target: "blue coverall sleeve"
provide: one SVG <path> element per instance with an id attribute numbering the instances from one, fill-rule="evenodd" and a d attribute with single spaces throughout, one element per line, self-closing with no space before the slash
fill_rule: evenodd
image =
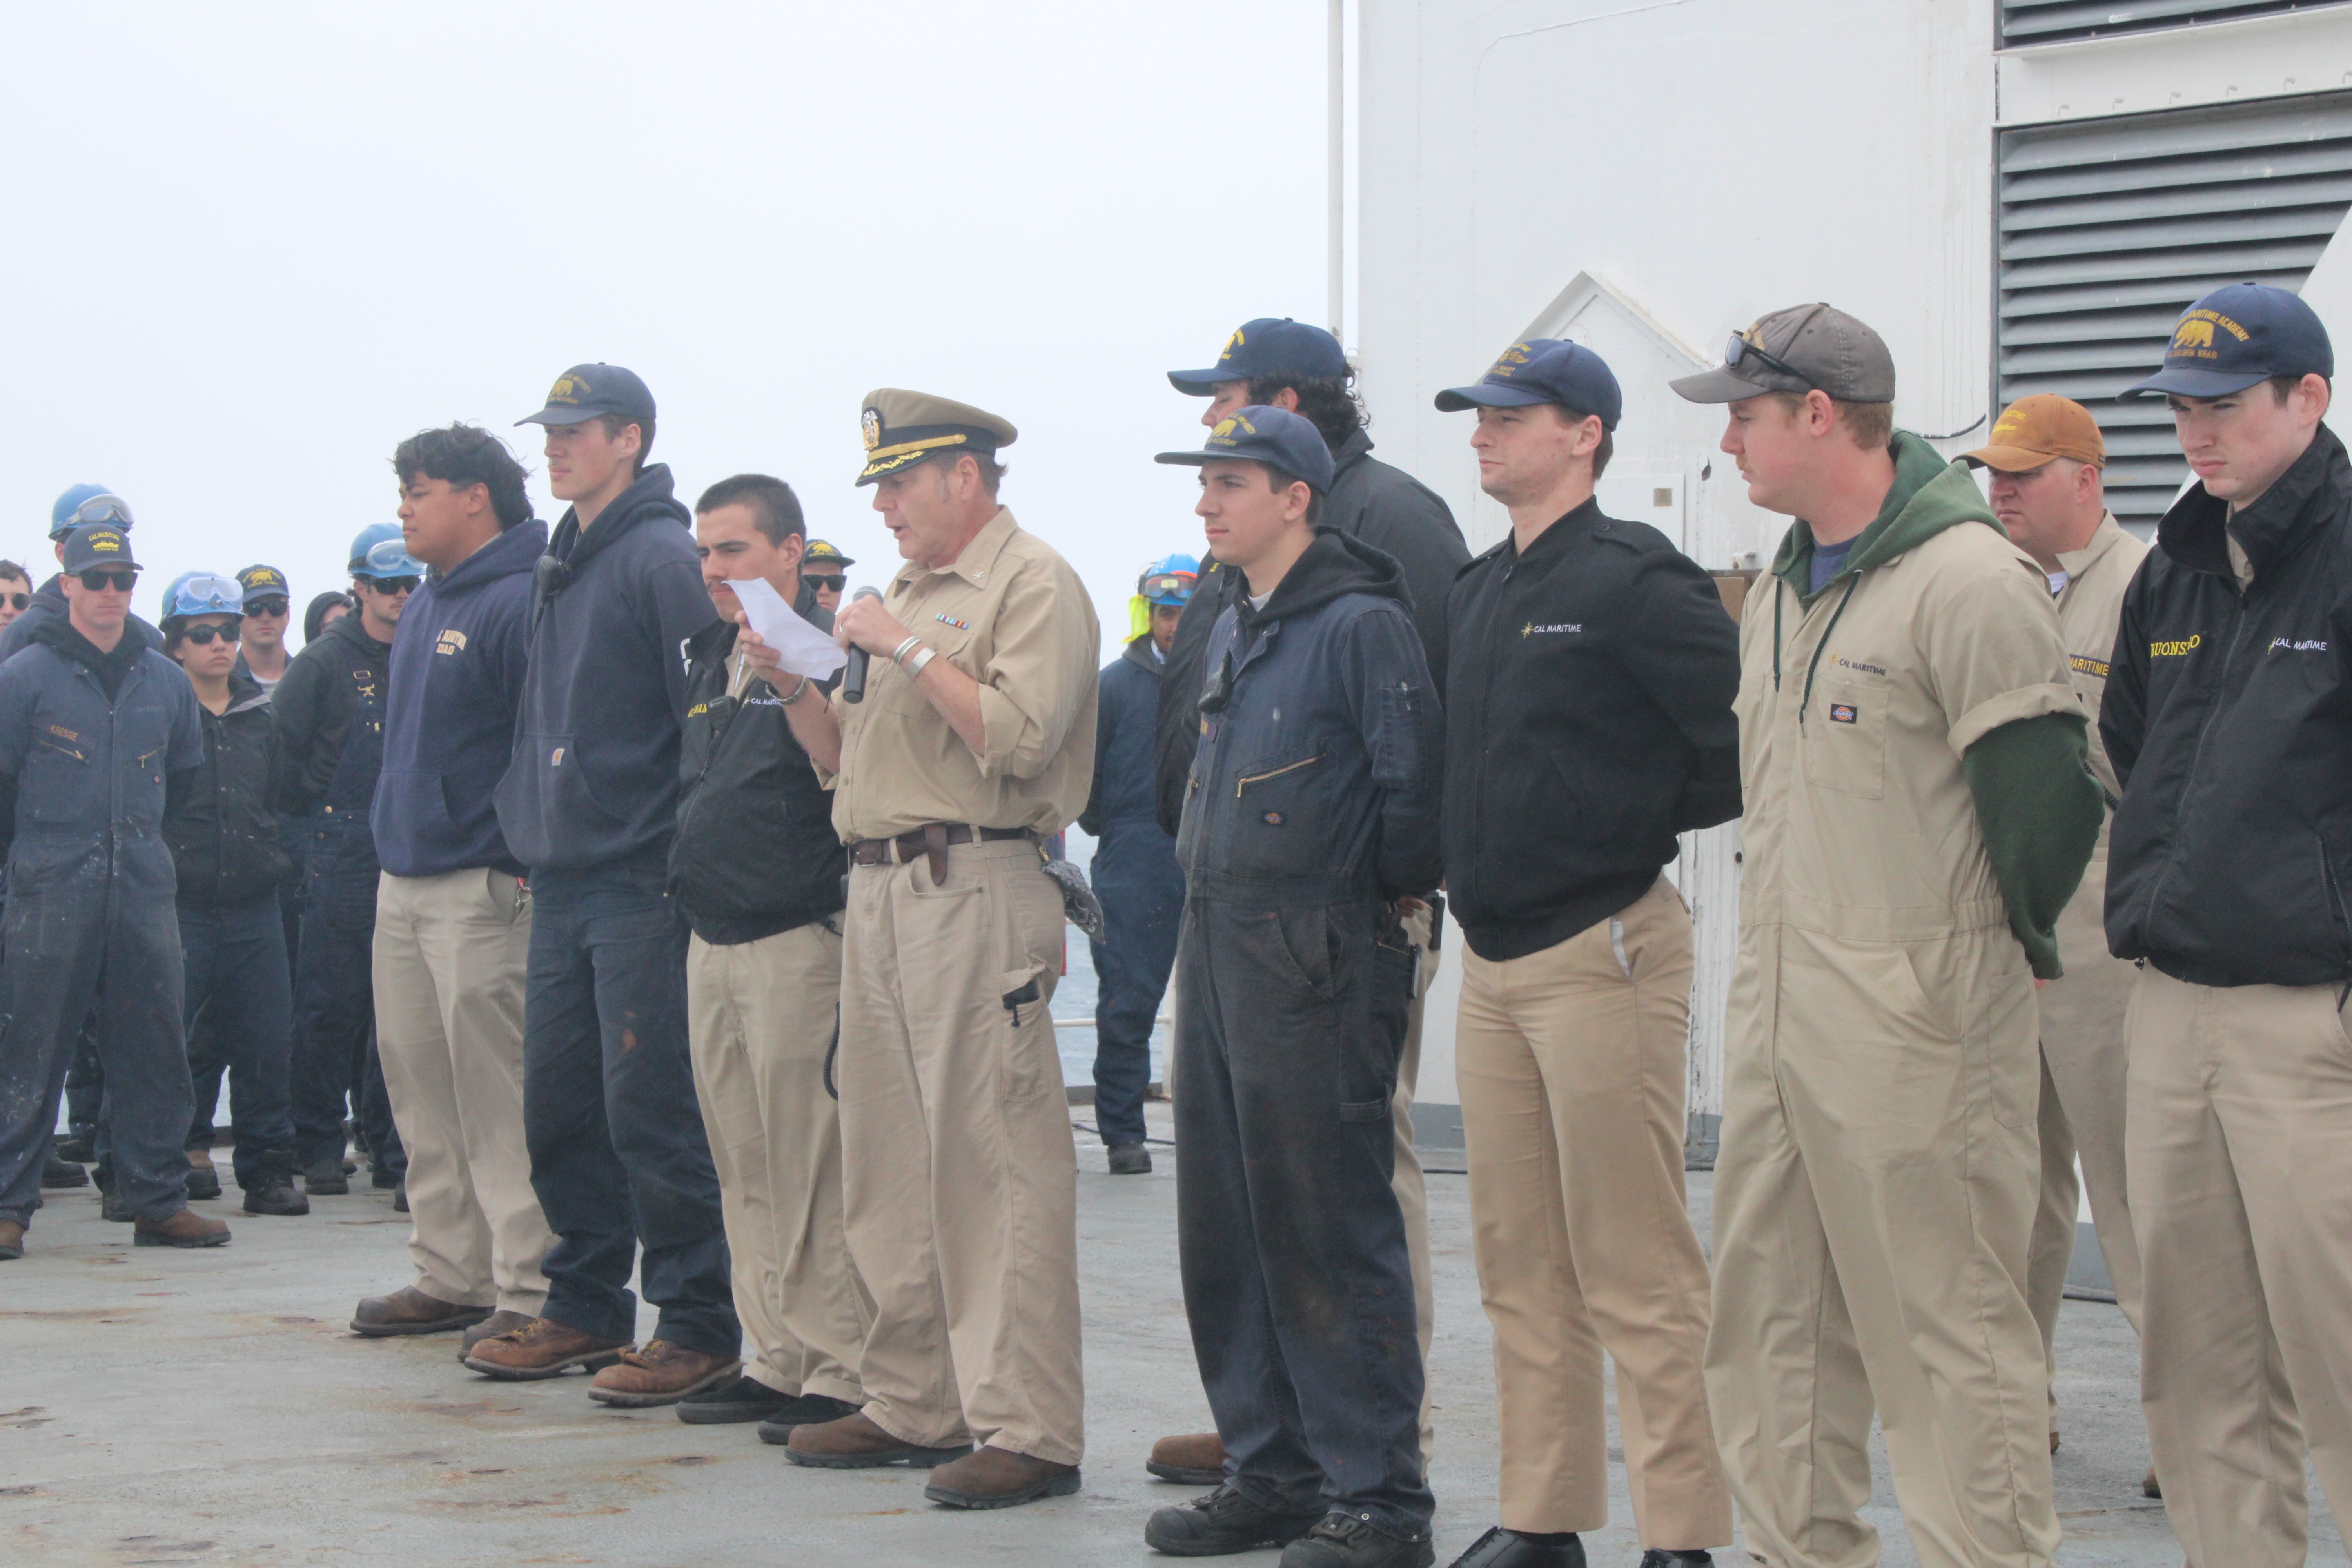
<path id="1" fill-rule="evenodd" d="M 1349 699 L 1370 765 L 1373 784 L 1382 792 L 1381 826 L 1377 868 L 1383 896 L 1423 895 L 1436 888 L 1443 877 L 1439 807 L 1444 738 L 1443 717 L 1415 626 L 1402 606 L 1389 602 L 1357 616 L 1345 632 L 1340 647 Z"/>

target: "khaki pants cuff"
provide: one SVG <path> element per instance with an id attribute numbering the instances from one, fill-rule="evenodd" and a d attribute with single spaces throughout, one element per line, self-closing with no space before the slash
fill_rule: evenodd
<path id="1" fill-rule="evenodd" d="M 535 1318 L 542 1314 L 548 1294 L 544 1289 L 533 1292 L 499 1294 L 496 1302 L 497 1310 L 509 1310 Z"/>
<path id="2" fill-rule="evenodd" d="M 972 1441 L 971 1435 L 960 1420 L 934 1432 L 914 1423 L 901 1419 L 899 1414 L 889 1410 L 877 1399 L 869 1399 L 860 1412 L 887 1434 L 907 1445 L 924 1447 L 942 1447 Z"/>
<path id="3" fill-rule="evenodd" d="M 1048 1463 L 1075 1466 L 1080 1463 L 1083 1451 L 1082 1447 L 1045 1437 L 1026 1440 L 1012 1438 L 1000 1432 L 989 1439 L 986 1446 L 1006 1452 L 1036 1458 Z"/>
<path id="4" fill-rule="evenodd" d="M 855 1405 L 863 1405 L 866 1397 L 860 1385 L 845 1380 L 822 1376 L 805 1380 L 800 1393 L 803 1395 L 814 1395 L 835 1399 Z"/>
<path id="5" fill-rule="evenodd" d="M 466 1286 L 426 1271 L 419 1271 L 415 1288 L 436 1300 L 455 1305 L 474 1308 L 490 1308 L 499 1304 L 494 1284 L 473 1287 Z"/>

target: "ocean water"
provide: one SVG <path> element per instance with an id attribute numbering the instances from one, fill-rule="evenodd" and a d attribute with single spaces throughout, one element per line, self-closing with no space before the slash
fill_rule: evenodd
<path id="1" fill-rule="evenodd" d="M 1092 1023 L 1097 998 L 1097 982 L 1087 938 L 1076 926 L 1065 924 L 1066 968 L 1053 998 L 1052 1012 L 1057 1022 L 1056 1039 L 1066 1085 L 1090 1085 L 1097 1041 Z M 1090 867 L 1095 842 L 1074 826 L 1068 832 L 1065 857 L 1083 868 Z M 1150 1081 L 1164 1083 L 1168 1030 L 1164 1025 L 1155 1028 L 1151 1043 Z M 1159 1011 L 1163 1016 L 1170 1011 L 1164 999 Z M 1066 1021 L 1077 1026 L 1062 1026 Z"/>

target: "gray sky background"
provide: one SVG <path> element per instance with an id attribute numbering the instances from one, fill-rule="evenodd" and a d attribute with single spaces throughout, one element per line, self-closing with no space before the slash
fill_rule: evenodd
<path id="1" fill-rule="evenodd" d="M 393 514 L 392 447 L 415 429 L 463 417 L 499 430 L 530 468 L 541 516 L 554 521 L 532 429 L 510 429 L 570 363 L 605 359 L 643 374 L 660 404 L 657 445 L 687 505 L 712 480 L 746 469 L 781 474 L 800 492 L 813 530 L 857 558 L 852 583 L 887 581 L 897 553 L 855 479 L 861 396 L 878 384 L 921 388 L 992 408 L 1020 426 L 1003 499 L 1085 576 L 1112 648 L 1138 570 L 1167 550 L 1200 551 L 1194 471 L 1154 466 L 1153 451 L 1200 444 L 1199 403 L 1169 388 L 1165 370 L 1208 363 L 1232 328 L 1254 315 L 1323 316 L 1323 5 L 1306 0 L 1254 5 L 1244 30 L 1195 5 L 1030 1 L 988 7 L 902 0 L 894 5 L 12 6 L 0 15 L 0 552 L 51 573 L 46 519 L 59 489 L 89 479 L 122 493 L 137 515 L 142 616 L 178 571 L 278 564 L 302 601 L 343 578 L 351 535 Z"/>

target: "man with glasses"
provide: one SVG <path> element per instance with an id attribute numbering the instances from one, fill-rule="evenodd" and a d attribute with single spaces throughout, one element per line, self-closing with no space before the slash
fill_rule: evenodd
<path id="1" fill-rule="evenodd" d="M 33 584 L 26 568 L 11 560 L 0 560 L 0 630 L 10 625 L 30 605 Z"/>
<path id="2" fill-rule="evenodd" d="M 34 650 L 0 667 L 0 837 L 7 837 L 5 988 L 9 1027 L 0 1059 L 0 1259 L 20 1258 L 73 1042 L 94 1003 L 100 1007 L 97 1040 L 110 1082 L 108 1125 L 118 1188 L 135 1216 L 135 1246 L 205 1247 L 229 1240 L 227 1226 L 189 1212 L 182 1146 L 193 1112 L 182 1030 L 183 972 L 173 860 L 161 832 L 168 788 L 184 788 L 204 757 L 196 699 L 178 668 L 131 634 L 126 622 L 139 568 L 123 529 L 97 524 L 69 531 L 62 550 L 64 614 L 44 619 Z"/>
<path id="3" fill-rule="evenodd" d="M 397 522 L 371 525 L 354 537 L 349 560 L 356 613 L 338 619 L 293 659 L 273 699 L 280 742 L 273 805 L 302 822 L 308 839 L 304 917 L 295 970 L 294 1123 L 306 1190 L 313 1196 L 345 1194 L 345 1096 L 353 1098 L 378 1188 L 397 1187 L 404 1164 L 373 1046 L 372 952 L 380 868 L 369 816 L 382 764 L 392 640 L 409 595 L 422 583 L 424 566 L 407 554 Z"/>
<path id="4" fill-rule="evenodd" d="M 290 589 L 285 575 L 275 567 L 257 564 L 236 574 L 242 591 L 243 616 L 241 646 L 236 669 L 253 679 L 266 694 L 273 692 L 286 672 L 289 656 L 284 643 L 290 613 Z"/>
<path id="5" fill-rule="evenodd" d="M 102 523 L 128 531 L 135 522 L 126 501 L 106 487 L 89 483 L 77 484 L 60 494 L 53 505 L 48 538 L 62 563 L 65 539 L 76 527 Z M 68 611 L 63 572 L 43 584 L 0 633 L 0 662 L 30 645 L 35 629 L 47 619 L 64 619 Z M 150 646 L 160 646 L 161 633 L 134 615 L 126 616 L 125 625 L 144 637 Z"/>
<path id="6" fill-rule="evenodd" d="M 854 558 L 845 557 L 835 545 L 821 540 L 810 540 L 803 562 L 803 581 L 810 586 L 815 596 L 815 605 L 829 616 L 837 613 L 845 587 L 845 569 L 855 563 Z"/>

